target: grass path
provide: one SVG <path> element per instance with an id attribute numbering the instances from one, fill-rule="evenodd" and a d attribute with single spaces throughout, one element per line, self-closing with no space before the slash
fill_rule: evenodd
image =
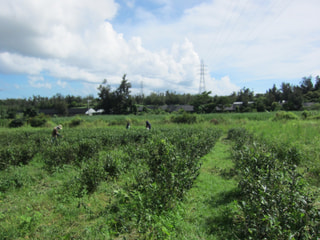
<path id="1" fill-rule="evenodd" d="M 230 149 L 230 145 L 224 139 L 220 139 L 210 153 L 204 157 L 204 162 L 201 168 L 199 176 L 192 189 L 189 191 L 187 199 L 184 206 L 185 210 L 181 227 L 182 230 L 177 239 L 232 239 L 233 237 L 231 233 L 231 224 L 232 212 L 235 211 L 235 205 L 234 201 L 237 193 L 237 181 L 232 176 L 233 164 L 231 160 Z"/>

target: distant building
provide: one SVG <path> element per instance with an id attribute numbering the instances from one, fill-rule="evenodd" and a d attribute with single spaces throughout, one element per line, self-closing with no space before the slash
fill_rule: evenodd
<path id="1" fill-rule="evenodd" d="M 92 108 L 88 109 L 85 113 L 86 114 L 90 116 L 91 116 L 95 113 L 97 112 L 93 109 Z"/>
<path id="2" fill-rule="evenodd" d="M 159 109 L 163 110 L 167 112 L 175 112 L 180 110 L 181 109 L 182 109 L 187 112 L 193 112 L 194 110 L 194 106 L 190 105 L 164 105 L 160 106 L 147 106 L 145 107 L 151 110 Z M 142 112 L 144 107 L 140 106 L 139 108 L 138 106 L 138 111 L 141 112 Z"/>
<path id="3" fill-rule="evenodd" d="M 72 108 L 68 109 L 68 115 L 71 116 L 85 114 L 85 112 L 88 110 L 85 108 Z M 55 115 L 59 115 L 59 112 L 55 109 L 39 109 L 39 113 L 43 113 L 43 114 L 51 116 Z"/>
<path id="4" fill-rule="evenodd" d="M 234 103 L 230 106 L 228 106 L 221 108 L 222 107 L 218 107 L 214 108 L 216 109 L 216 111 L 220 112 L 222 111 L 231 112 L 235 111 L 240 108 L 243 104 L 243 102 L 232 102 Z M 249 105 L 254 104 L 254 102 L 253 101 L 249 101 L 248 104 Z"/>

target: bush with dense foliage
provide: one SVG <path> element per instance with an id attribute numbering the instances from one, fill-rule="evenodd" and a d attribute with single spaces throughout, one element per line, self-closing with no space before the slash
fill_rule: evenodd
<path id="1" fill-rule="evenodd" d="M 277 111 L 275 118 L 274 116 L 273 121 L 286 120 L 297 120 L 298 118 L 298 116 L 291 112 L 279 111 L 278 113 Z"/>
<path id="2" fill-rule="evenodd" d="M 302 154 L 293 146 L 288 145 L 276 146 L 262 143 L 252 138 L 248 140 L 248 135 L 247 130 L 228 131 L 231 136 L 233 132 L 243 133 L 243 139 L 237 133 L 235 140 L 238 147 L 234 148 L 233 155 L 235 166 L 240 176 L 239 187 L 242 196 L 239 203 L 240 214 L 236 216 L 237 220 L 237 225 L 235 228 L 235 234 L 241 239 L 312 239 L 320 234 L 320 215 L 318 210 L 314 206 L 314 200 L 311 195 L 306 189 L 306 183 L 297 169 L 297 166 L 301 161 Z"/>
<path id="3" fill-rule="evenodd" d="M 36 116 L 30 119 L 30 125 L 33 127 L 41 127 L 45 125 L 47 121 L 44 115 L 39 115 L 37 116 Z"/>
<path id="4" fill-rule="evenodd" d="M 24 124 L 24 120 L 20 118 L 19 119 L 15 119 L 13 120 L 9 123 L 9 127 L 12 128 L 22 127 Z"/>

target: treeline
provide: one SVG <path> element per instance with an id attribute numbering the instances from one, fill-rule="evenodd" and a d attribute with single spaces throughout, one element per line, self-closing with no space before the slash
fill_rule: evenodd
<path id="1" fill-rule="evenodd" d="M 193 105 L 195 113 L 208 113 L 228 111 L 244 112 L 259 111 L 257 112 L 282 110 L 291 111 L 296 111 L 303 110 L 303 103 L 312 102 L 314 110 L 320 108 L 320 77 L 316 76 L 313 80 L 312 76 L 302 78 L 300 85 L 294 85 L 283 82 L 278 89 L 275 85 L 263 94 L 256 94 L 248 88 L 243 87 L 240 91 L 231 94 L 227 96 L 211 96 L 211 92 L 204 92 L 200 94 L 191 94 L 187 93 L 181 94 L 167 90 L 166 92 L 152 93 L 147 96 L 141 95 L 131 95 L 131 84 L 124 74 L 118 89 L 112 90 L 106 79 L 98 88 L 98 97 L 94 98 L 92 95 L 86 97 L 57 94 L 51 98 L 38 96 L 34 96 L 27 99 L 12 99 L 0 100 L 0 112 L 1 118 L 14 118 L 17 112 L 23 112 L 24 115 L 32 116 L 37 114 L 40 109 L 55 109 L 59 115 L 68 115 L 68 109 L 73 108 L 88 108 L 89 106 L 96 109 L 104 109 L 105 114 L 136 114 L 139 110 L 150 111 L 148 106 L 151 106 L 159 112 L 159 107 L 165 105 Z M 235 101 L 239 104 L 234 105 Z"/>

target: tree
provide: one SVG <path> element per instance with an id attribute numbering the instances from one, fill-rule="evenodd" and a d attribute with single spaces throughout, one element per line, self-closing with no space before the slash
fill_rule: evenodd
<path id="1" fill-rule="evenodd" d="M 309 77 L 304 77 L 302 81 L 300 86 L 303 94 L 307 94 L 309 91 L 313 91 L 314 89 L 314 87 L 312 82 L 312 78 L 311 76 Z"/>
<path id="2" fill-rule="evenodd" d="M 124 74 L 122 80 L 121 84 L 119 86 L 116 90 L 112 92 L 111 89 L 110 85 L 107 85 L 107 80 L 104 80 L 102 84 L 98 87 L 99 92 L 98 95 L 99 96 L 98 103 L 98 107 L 104 109 L 105 113 L 123 114 L 127 114 L 132 112 L 133 110 L 133 102 L 131 97 L 130 94 L 131 83 L 126 79 L 126 74 Z"/>
<path id="3" fill-rule="evenodd" d="M 167 90 L 165 94 L 165 102 L 167 105 L 171 105 L 178 104 L 179 102 L 179 96 L 174 92 L 169 92 L 169 90 Z"/>
<path id="4" fill-rule="evenodd" d="M 265 103 L 265 97 L 263 96 L 261 96 L 257 98 L 256 101 L 256 108 L 258 112 L 264 112 L 266 109 L 266 107 L 264 103 Z"/>
<path id="5" fill-rule="evenodd" d="M 249 90 L 251 89 L 243 87 L 238 93 L 237 97 L 237 101 L 243 102 L 242 103 L 242 105 L 240 107 L 240 111 L 243 112 L 247 112 L 251 110 L 248 103 L 250 102 L 248 101 L 253 101 L 254 93 L 255 92 L 251 91 Z"/>
<path id="6" fill-rule="evenodd" d="M 29 107 L 23 111 L 24 118 L 25 117 L 32 117 L 30 118 L 37 116 L 38 114 L 35 108 L 33 107 Z"/>
<path id="7" fill-rule="evenodd" d="M 159 94 L 152 92 L 151 94 L 144 99 L 144 104 L 147 105 L 158 105 L 156 106 L 164 105 L 165 103 L 165 97 L 163 93 L 159 93 Z"/>
<path id="8" fill-rule="evenodd" d="M 320 77 L 318 76 L 316 76 L 314 88 L 315 90 L 319 90 L 320 88 Z"/>
<path id="9" fill-rule="evenodd" d="M 205 113 L 205 105 L 206 105 L 212 102 L 212 97 L 211 97 L 208 95 L 212 93 L 210 92 L 211 91 L 207 92 L 206 91 L 202 93 L 195 96 L 193 100 L 192 104 L 194 107 L 194 111 L 198 113 Z"/>
<path id="10" fill-rule="evenodd" d="M 57 111 L 59 115 L 67 115 L 68 113 L 68 106 L 66 102 L 64 101 L 59 101 L 55 103 L 54 107 Z"/>
<path id="11" fill-rule="evenodd" d="M 272 88 L 267 91 L 265 95 L 265 105 L 268 111 L 269 110 L 273 111 L 277 108 L 275 108 L 275 103 L 279 103 L 281 100 L 281 91 L 276 88 L 275 83 Z"/>
<path id="12" fill-rule="evenodd" d="M 216 107 L 219 107 L 217 108 L 221 110 L 219 111 L 224 111 L 222 110 L 226 107 L 232 106 L 231 105 L 233 101 L 233 95 L 232 93 L 232 97 L 228 96 L 219 96 L 215 95 L 213 99 L 215 103 Z M 216 112 L 216 109 L 215 110 Z"/>
<path id="13" fill-rule="evenodd" d="M 131 112 L 132 112 L 132 100 L 130 94 L 131 83 L 126 79 L 126 74 L 124 74 L 120 85 L 116 91 L 115 94 L 116 97 L 115 108 L 113 109 L 115 113 L 122 114 L 127 114 Z"/>
<path id="14" fill-rule="evenodd" d="M 284 81 L 281 85 L 281 87 L 282 95 L 281 93 L 282 100 L 288 101 L 289 97 L 292 93 L 293 91 L 293 87 L 288 83 L 284 83 Z"/>
<path id="15" fill-rule="evenodd" d="M 288 111 L 293 110 L 300 110 L 302 107 L 302 102 L 303 100 L 302 95 L 303 97 L 302 91 L 300 87 L 296 86 L 291 87 L 289 84 L 285 84 L 286 86 L 290 86 L 290 88 L 286 88 L 286 101 L 283 105 L 283 108 Z M 290 89 L 290 92 L 289 90 Z"/>
<path id="16" fill-rule="evenodd" d="M 107 85 L 107 81 L 108 80 L 104 79 L 103 83 L 99 85 L 98 90 L 99 90 L 98 97 L 99 95 L 98 106 L 99 108 L 104 109 L 105 113 L 112 113 L 113 99 L 113 92 L 112 94 L 110 85 Z"/>

